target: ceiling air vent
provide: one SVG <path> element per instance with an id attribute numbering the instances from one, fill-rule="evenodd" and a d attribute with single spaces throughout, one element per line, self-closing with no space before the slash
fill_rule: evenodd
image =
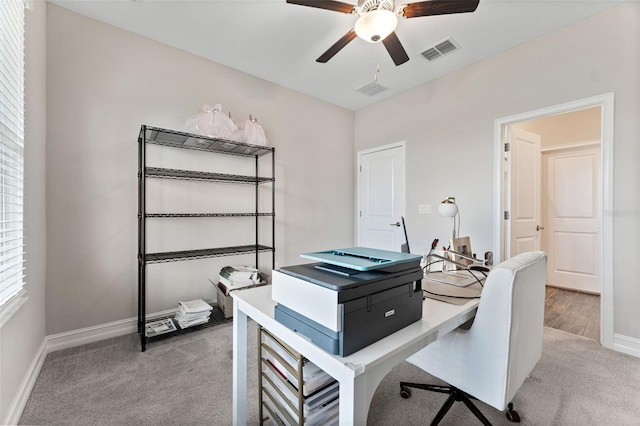
<path id="1" fill-rule="evenodd" d="M 460 48 L 460 47 L 452 38 L 448 38 L 443 41 L 429 48 L 420 54 L 428 60 L 432 61 L 443 56 Z"/>
<path id="2" fill-rule="evenodd" d="M 384 91 L 389 90 L 388 88 L 381 85 L 376 81 L 374 81 L 357 89 L 357 91 L 368 96 L 372 97 Z"/>

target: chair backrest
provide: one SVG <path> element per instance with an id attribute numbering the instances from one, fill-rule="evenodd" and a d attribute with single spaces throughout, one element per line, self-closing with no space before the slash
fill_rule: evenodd
<path id="1" fill-rule="evenodd" d="M 542 351 L 546 265 L 546 254 L 542 252 L 527 252 L 513 257 L 495 266 L 486 280 L 476 316 L 472 326 L 468 329 L 458 329 L 446 335 L 408 359 L 426 371 L 502 411 L 511 400 L 540 358 Z"/>

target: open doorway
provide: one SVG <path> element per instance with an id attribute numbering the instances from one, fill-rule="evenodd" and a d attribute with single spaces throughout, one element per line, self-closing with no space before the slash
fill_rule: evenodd
<path id="1" fill-rule="evenodd" d="M 568 325 L 576 319 L 566 319 L 564 326 L 576 334 L 587 333 L 611 349 L 613 345 L 612 261 L 612 220 L 603 212 L 611 210 L 612 203 L 613 93 L 498 119 L 495 124 L 496 161 L 495 200 L 496 253 L 501 260 L 521 251 L 540 249 L 549 253 L 549 266 L 553 273 L 548 273 L 548 282 L 556 284 L 547 291 L 547 297 L 566 308 L 569 300 L 578 301 L 583 296 L 599 298 L 600 306 L 588 301 L 580 306 L 577 316 L 586 317 L 589 309 L 599 310 L 600 316 L 599 324 Z M 514 153 L 504 151 L 505 143 L 513 141 L 513 133 L 524 141 L 519 147 L 521 152 L 516 154 L 516 169 L 512 169 L 505 159 Z M 578 222 L 589 227 L 589 232 L 578 232 L 573 228 Z M 521 211 L 512 212 L 513 201 Z M 583 220 L 588 209 L 591 221 Z M 592 282 L 584 284 L 584 278 L 590 278 Z"/>
<path id="2" fill-rule="evenodd" d="M 505 133 L 511 146 L 511 167 L 507 166 L 512 182 L 516 182 L 505 195 L 506 207 L 511 214 L 511 220 L 505 220 L 505 234 L 510 236 L 506 241 L 510 257 L 522 251 L 537 249 L 547 252 L 547 284 L 545 304 L 545 326 L 600 341 L 601 245 L 600 219 L 601 205 L 601 175 L 600 171 L 601 133 L 601 106 L 588 108 L 510 124 Z"/>

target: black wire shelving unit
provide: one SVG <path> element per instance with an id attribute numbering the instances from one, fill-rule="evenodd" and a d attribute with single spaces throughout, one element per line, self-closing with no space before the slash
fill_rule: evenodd
<path id="1" fill-rule="evenodd" d="M 177 330 L 171 332 L 150 337 L 146 336 L 145 325 L 150 320 L 158 320 L 169 316 L 148 318 L 146 311 L 146 269 L 149 264 L 248 254 L 255 254 L 255 265 L 258 267 L 260 253 L 271 252 L 271 268 L 275 267 L 275 149 L 270 147 L 254 145 L 143 125 L 142 124 L 138 138 L 138 315 L 137 326 L 140 337 L 142 351 L 146 351 L 146 343 L 164 339 L 177 335 L 232 321 L 232 318 L 226 318 L 220 309 L 215 305 L 208 323 L 182 329 L 174 320 Z M 255 210 L 251 212 L 219 213 L 149 213 L 146 209 L 146 182 L 149 178 L 185 180 L 255 185 Z M 250 244 L 235 246 L 152 253 L 148 253 L 146 247 L 146 220 L 150 218 L 223 218 L 226 217 L 255 217 L 255 240 Z M 152 144 L 181 149 L 186 149 L 253 158 L 255 162 L 255 175 L 241 175 L 152 167 L 146 165 L 146 144 Z M 271 212 L 259 212 L 258 185 L 271 183 Z M 259 221 L 260 217 L 271 217 L 271 246 L 259 244 Z M 259 174 L 259 158 L 265 155 L 271 155 L 271 176 L 266 177 Z"/>

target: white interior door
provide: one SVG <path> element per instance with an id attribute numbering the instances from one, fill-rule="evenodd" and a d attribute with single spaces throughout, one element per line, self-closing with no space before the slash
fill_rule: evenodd
<path id="1" fill-rule="evenodd" d="M 600 294 L 601 290 L 601 271 L 600 188 L 600 145 L 546 152 L 543 157 L 546 193 L 545 205 L 546 214 L 544 240 L 544 247 L 548 254 L 547 281 L 549 285 Z"/>
<path id="2" fill-rule="evenodd" d="M 507 247 L 506 252 L 510 258 L 521 253 L 540 249 L 540 237 L 539 233 L 540 217 L 540 136 L 536 134 L 514 127 L 507 130 L 510 135 L 510 147 L 507 157 L 509 164 L 509 188 L 507 202 L 509 217 Z"/>
<path id="3" fill-rule="evenodd" d="M 401 142 L 364 151 L 358 153 L 358 175 L 357 246 L 396 251 L 400 251 L 402 245 L 405 241 L 401 218 L 405 213 L 405 143 Z"/>

